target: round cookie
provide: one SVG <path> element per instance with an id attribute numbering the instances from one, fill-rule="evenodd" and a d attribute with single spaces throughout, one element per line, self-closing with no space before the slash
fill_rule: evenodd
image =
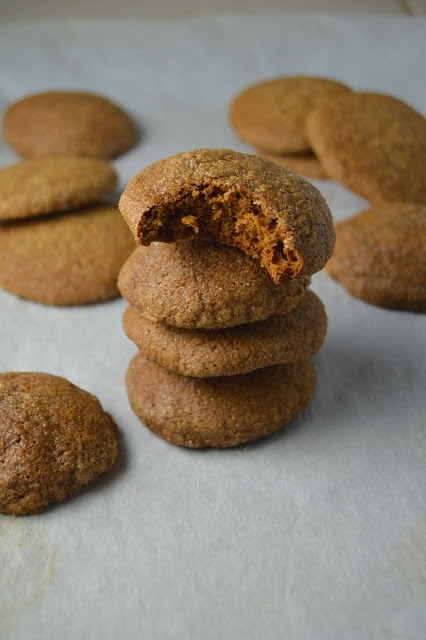
<path id="1" fill-rule="evenodd" d="M 50 91 L 26 97 L 10 106 L 4 115 L 3 126 L 4 136 L 9 145 L 22 156 L 31 157 L 66 155 L 112 158 L 129 149 L 136 141 L 136 129 L 131 119 L 120 107 L 102 96 L 86 93 L 67 91 Z"/>
<path id="2" fill-rule="evenodd" d="M 337 236 L 336 250 L 327 267 L 329 274 L 340 282 L 350 294 L 372 304 L 383 307 L 407 310 L 426 310 L 426 205 L 396 203 L 378 205 L 340 223 L 336 226 Z"/>
<path id="3" fill-rule="evenodd" d="M 117 175 L 111 164 L 106 160 L 94 158 L 66 157 L 47 157 L 26 159 L 16 164 L 0 169 L 0 220 L 11 220 L 53 213 L 90 204 L 110 192 L 115 186 L 117 182 Z"/>
<path id="4" fill-rule="evenodd" d="M 183 240 L 171 244 L 153 243 L 148 247 L 137 247 L 123 266 L 119 275 L 118 284 L 122 296 L 131 304 L 139 309 L 147 319 L 186 329 L 215 329 L 263 320 L 274 313 L 286 313 L 302 298 L 310 282 L 309 278 L 297 278 L 281 285 L 276 285 L 265 270 L 256 261 L 237 249 L 201 240 Z"/>
<path id="5" fill-rule="evenodd" d="M 132 360 L 127 371 L 126 382 L 129 400 L 134 412 L 143 423 L 154 432 L 172 443 L 193 448 L 206 447 L 229 447 L 254 440 L 275 432 L 303 409 L 312 396 L 316 381 L 316 373 L 311 360 L 293 364 L 270 367 L 239 376 L 208 378 L 192 378 L 179 375 L 145 358 L 140 352 Z"/>
<path id="6" fill-rule="evenodd" d="M 116 427 L 111 417 L 104 412 L 97 398 L 72 384 L 63 378 L 43 373 L 21 373 L 12 372 L 0 374 L 0 512 L 17 515 L 38 513 L 51 503 L 60 502 L 111 468 L 117 455 Z"/>
<path id="7" fill-rule="evenodd" d="M 92 303 L 107 300 L 118 296 L 117 279 L 120 268 L 134 247 L 132 238 L 116 207 L 108 204 L 97 204 L 74 212 L 26 221 L 3 223 L 0 227 L 0 286 L 18 296 L 42 303 L 63 306 Z"/>
<path id="8" fill-rule="evenodd" d="M 406 104 L 390 96 L 372 93 L 348 94 L 322 103 L 309 117 L 307 125 L 309 137 L 314 151 L 328 174 L 345 186 L 373 203 L 385 201 L 389 202 L 400 201 L 426 203 L 426 119 Z"/>
<path id="9" fill-rule="evenodd" d="M 310 144 L 306 132 L 306 120 L 311 111 L 325 98 L 332 98 L 352 92 L 350 88 L 342 84 L 322 77 L 299 77 L 284 77 L 264 82 L 250 87 L 241 92 L 233 101 L 230 108 L 230 121 L 233 128 L 241 139 L 255 147 L 271 153 L 278 154 L 303 153 L 310 151 Z"/>
<path id="10" fill-rule="evenodd" d="M 258 155 L 282 167 L 295 173 L 314 178 L 328 178 L 328 176 L 318 159 L 313 153 L 284 155 L 268 153 L 258 149 L 256 151 Z"/>
<path id="11" fill-rule="evenodd" d="M 322 268 L 333 252 L 335 235 L 331 213 L 321 193 L 306 180 L 289 172 L 273 163 L 255 156 L 224 149 L 202 149 L 179 154 L 149 166 L 130 181 L 120 199 L 119 207 L 138 244 L 147 245 L 154 241 L 171 242 L 178 239 L 193 237 L 216 240 L 224 244 L 238 248 L 259 261 L 267 270 L 277 284 L 299 276 L 309 276 Z"/>
<path id="12" fill-rule="evenodd" d="M 231 376 L 275 365 L 299 362 L 318 352 L 323 343 L 327 328 L 327 319 L 323 304 L 313 292 L 307 291 L 301 302 L 286 315 L 274 315 L 263 321 L 220 330 L 187 330 L 152 322 L 145 319 L 135 307 L 129 306 L 123 316 L 123 327 L 126 334 L 148 358 L 167 368 L 185 376 L 198 377 Z"/>

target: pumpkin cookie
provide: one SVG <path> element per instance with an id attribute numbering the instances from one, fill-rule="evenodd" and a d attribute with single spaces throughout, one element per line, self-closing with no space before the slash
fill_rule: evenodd
<path id="1" fill-rule="evenodd" d="M 122 109 L 109 100 L 98 95 L 68 91 L 52 91 L 29 96 L 13 104 L 6 112 L 3 123 L 4 136 L 9 145 L 19 154 L 26 157 L 68 155 L 112 158 L 129 149 L 136 141 L 136 129 L 131 119 Z"/>
<path id="2" fill-rule="evenodd" d="M 107 161 L 95 158 L 62 157 L 36 158 L 28 159 L 8 167 L 0 169 L 0 220 L 9 220 L 53 213 L 90 204 L 111 191 L 117 183 L 117 175 L 111 164 Z"/>
<path id="3" fill-rule="evenodd" d="M 426 205 L 397 203 L 378 205 L 340 223 L 336 226 L 337 236 L 336 250 L 327 268 L 331 276 L 339 281 L 350 294 L 372 304 L 384 307 L 408 310 L 426 310 Z"/>
<path id="4" fill-rule="evenodd" d="M 282 167 L 295 173 L 314 178 L 328 178 L 328 176 L 318 159 L 313 153 L 297 154 L 286 155 L 270 153 L 257 149 L 257 154 L 262 157 Z"/>
<path id="5" fill-rule="evenodd" d="M 129 306 L 123 317 L 123 327 L 126 334 L 148 358 L 167 368 L 185 376 L 199 377 L 230 376 L 244 373 L 269 366 L 298 362 L 306 359 L 320 349 L 325 337 L 327 326 L 327 319 L 323 305 L 317 296 L 309 290 L 298 305 L 285 315 L 274 315 L 263 321 L 220 330 L 186 330 L 151 322 L 145 319 L 135 307 Z"/>
<path id="6" fill-rule="evenodd" d="M 314 77 L 283 77 L 249 87 L 240 93 L 233 101 L 230 108 L 230 118 L 231 124 L 240 138 L 255 147 L 274 154 L 287 154 L 308 152 L 310 148 L 310 143 L 307 136 L 305 127 L 307 118 L 311 111 L 325 98 L 332 98 L 351 93 L 351 89 L 344 85 L 326 78 Z"/>
<path id="7" fill-rule="evenodd" d="M 104 412 L 97 398 L 62 378 L 44 373 L 19 373 L 12 372 L 0 374 L 0 512 L 17 515 L 38 513 L 51 503 L 59 502 L 80 489 L 111 468 L 117 455 L 116 427 L 111 417 Z"/>
<path id="8" fill-rule="evenodd" d="M 127 371 L 126 382 L 130 404 L 141 421 L 154 432 L 172 443 L 194 448 L 203 447 L 229 447 L 256 439 L 274 433 L 302 410 L 313 394 L 316 378 L 314 366 L 310 360 L 294 364 L 275 366 L 236 376 L 209 378 L 193 378 L 182 376 L 146 359 L 140 352 L 132 360 Z"/>
<path id="9" fill-rule="evenodd" d="M 426 119 L 406 104 L 390 96 L 371 93 L 352 94 L 340 96 L 322 103 L 309 117 L 307 127 L 312 147 L 328 174 L 342 184 L 373 203 L 384 201 L 391 202 L 400 201 L 426 203 Z"/>
<path id="10" fill-rule="evenodd" d="M 56 305 L 73 305 L 104 301 L 118 296 L 117 279 L 120 268 L 134 247 L 131 235 L 114 205 L 98 204 L 74 212 L 26 221 L 3 223 L 0 227 L 0 286 L 18 296 L 42 303 Z"/>
<path id="11" fill-rule="evenodd" d="M 138 244 L 147 245 L 154 241 L 170 242 L 191 237 L 214 240 L 240 249 L 250 256 L 260 261 L 277 284 L 287 281 L 297 276 L 309 276 L 322 268 L 332 254 L 335 236 L 331 213 L 321 193 L 307 181 L 261 158 L 224 149 L 203 149 L 179 154 L 149 166 L 131 180 L 120 199 L 119 207 Z"/>
<path id="12" fill-rule="evenodd" d="M 188 329 L 202 328 L 206 329 L 221 328 L 262 320 L 274 313 L 287 313 L 302 297 L 311 279 L 301 277 L 280 285 L 275 284 L 265 269 L 256 261 L 237 249 L 202 240 L 184 240 L 169 244 L 163 243 L 153 243 L 148 247 L 137 247 L 125 263 L 119 275 L 118 286 L 123 297 L 142 312 L 145 317 L 153 321 Z"/>

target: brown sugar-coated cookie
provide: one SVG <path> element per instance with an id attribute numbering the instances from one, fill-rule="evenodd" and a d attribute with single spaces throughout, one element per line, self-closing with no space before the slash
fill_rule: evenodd
<path id="1" fill-rule="evenodd" d="M 145 317 L 153 321 L 188 329 L 203 328 L 208 329 L 229 327 L 239 324 L 263 320 L 274 313 L 286 313 L 302 298 L 310 279 L 301 277 L 277 286 L 258 262 L 237 249 L 216 243 L 199 240 L 183 240 L 171 244 L 153 243 L 147 247 L 137 247 L 123 266 L 119 276 L 118 285 L 123 297 L 142 312 Z"/>
<path id="2" fill-rule="evenodd" d="M 120 200 L 119 207 L 138 244 L 147 245 L 154 241 L 171 242 L 175 240 L 196 236 L 200 238 L 217 240 L 224 244 L 236 247 L 262 263 L 277 284 L 299 276 L 309 276 L 322 268 L 332 254 L 335 240 L 334 226 L 329 208 L 319 191 L 307 181 L 268 161 L 252 155 L 242 154 L 226 149 L 202 149 L 179 154 L 149 166 L 133 178 L 127 186 Z"/>
<path id="3" fill-rule="evenodd" d="M 118 296 L 117 279 L 120 268 L 134 247 L 133 240 L 116 207 L 108 204 L 98 204 L 72 212 L 28 221 L 11 222 L 0 224 L 0 286 L 18 296 L 42 303 L 56 305 L 73 305 L 104 301 Z"/>
<path id="4" fill-rule="evenodd" d="M 426 205 L 395 203 L 378 205 L 340 223 L 336 226 L 337 236 L 336 250 L 327 268 L 331 276 L 339 281 L 351 295 L 378 306 L 409 310 L 426 310 Z"/>
<path id="5" fill-rule="evenodd" d="M 52 91 L 29 96 L 13 104 L 6 112 L 3 123 L 4 136 L 9 145 L 20 155 L 30 157 L 65 155 L 87 156 L 112 158 L 129 149 L 135 143 L 136 131 L 133 122 L 121 108 L 106 98 L 92 94 L 67 91 Z"/>
<path id="6" fill-rule="evenodd" d="M 315 178 L 328 178 L 328 176 L 318 159 L 313 153 L 297 154 L 286 155 L 270 153 L 257 149 L 257 153 L 259 156 L 271 161 L 278 165 L 295 173 Z"/>
<path id="7" fill-rule="evenodd" d="M 62 378 L 44 373 L 19 373 L 11 372 L 0 374 L 0 512 L 17 515 L 38 513 L 50 503 L 60 502 L 110 469 L 117 455 L 116 427 L 110 416 L 104 412 L 97 398 Z"/>
<path id="8" fill-rule="evenodd" d="M 315 77 L 283 77 L 251 86 L 240 93 L 233 101 L 230 108 L 230 118 L 231 124 L 241 139 L 257 148 L 276 154 L 283 154 L 309 152 L 310 144 L 306 134 L 305 126 L 307 116 L 318 103 L 325 98 L 332 98 L 352 92 L 348 87 L 337 82 L 325 78 Z"/>
<path id="9" fill-rule="evenodd" d="M 111 164 L 106 160 L 95 158 L 63 157 L 26 159 L 16 164 L 0 169 L 0 220 L 9 220 L 29 217 L 57 212 L 90 204 L 108 193 L 115 187 L 117 180 L 117 175 Z"/>
<path id="10" fill-rule="evenodd" d="M 141 421 L 155 433 L 175 444 L 194 448 L 203 447 L 228 447 L 250 441 L 275 432 L 303 409 L 313 394 L 316 378 L 314 366 L 310 360 L 294 364 L 274 366 L 237 376 L 209 378 L 193 378 L 182 376 L 146 359 L 143 354 L 139 353 L 132 359 L 127 372 L 126 381 L 129 400 L 134 411 Z"/>
<path id="11" fill-rule="evenodd" d="M 400 201 L 426 203 L 426 119 L 406 104 L 390 96 L 371 93 L 352 94 L 341 96 L 323 103 L 312 113 L 308 120 L 307 127 L 312 146 L 321 163 L 329 175 L 350 189 L 374 203 L 382 201 L 392 202 Z"/>
<path id="12" fill-rule="evenodd" d="M 274 315 L 263 321 L 234 327 L 228 329 L 208 330 L 187 330 L 152 322 L 145 319 L 135 307 L 129 306 L 123 317 L 123 328 L 128 337 L 135 342 L 142 353 L 159 364 L 182 375 L 196 377 L 231 376 L 274 365 L 299 362 L 308 358 L 321 348 L 327 330 L 327 319 L 323 305 L 317 296 L 308 290 L 301 302 L 286 315 Z"/>

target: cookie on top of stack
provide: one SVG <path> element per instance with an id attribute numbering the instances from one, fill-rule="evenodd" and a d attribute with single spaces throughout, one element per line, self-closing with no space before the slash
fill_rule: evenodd
<path id="1" fill-rule="evenodd" d="M 100 96 L 73 92 L 48 92 L 25 98 L 11 106 L 4 115 L 3 128 L 4 136 L 14 150 L 27 157 L 23 161 L 0 169 L 0 286 L 18 296 L 42 303 L 56 305 L 77 305 L 107 300 L 118 295 L 116 280 L 120 268 L 132 249 L 132 240 L 115 204 L 99 203 L 100 198 L 110 193 L 117 184 L 117 174 L 107 159 L 127 149 L 135 141 L 135 128 L 129 117 L 116 105 Z"/>
<path id="2" fill-rule="evenodd" d="M 311 275 L 323 267 L 332 254 L 335 238 L 331 214 L 323 197 L 310 183 L 261 158 L 224 149 L 203 149 L 180 154 L 151 165 L 132 179 L 121 197 L 119 207 L 139 245 L 122 268 L 118 288 L 131 305 L 124 314 L 123 325 L 127 334 L 138 346 L 139 352 L 130 363 L 126 378 L 129 400 L 136 414 L 151 430 L 173 443 L 190 447 L 229 447 L 273 433 L 300 411 L 311 398 L 317 377 L 310 356 L 319 350 L 324 340 L 327 322 L 323 305 L 315 294 L 307 290 Z"/>

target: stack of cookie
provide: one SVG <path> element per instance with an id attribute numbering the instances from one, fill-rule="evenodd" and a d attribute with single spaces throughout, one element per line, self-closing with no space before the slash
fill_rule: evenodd
<path id="1" fill-rule="evenodd" d="M 227 447 L 252 440 L 276 431 L 304 407 L 313 393 L 316 377 L 310 356 L 320 348 L 324 339 L 327 321 L 323 305 L 314 293 L 307 291 L 311 275 L 324 266 L 334 249 L 334 230 L 330 212 L 322 196 L 310 183 L 260 158 L 227 150 L 204 149 L 178 155 L 150 166 L 130 181 L 118 205 L 140 246 L 135 250 L 120 272 L 119 287 L 123 296 L 131 305 L 124 314 L 123 328 L 140 350 L 130 364 L 126 379 L 130 403 L 140 419 L 155 432 L 173 443 L 190 447 Z"/>
<path id="2" fill-rule="evenodd" d="M 99 199 L 111 192 L 117 184 L 117 174 L 107 159 L 127 149 L 135 140 L 135 128 L 128 116 L 118 106 L 99 96 L 70 92 L 50 92 L 28 97 L 12 105 L 5 114 L 3 125 L 4 136 L 12 148 L 27 159 L 16 164 L 0 169 L 0 286 L 14 294 L 41 303 L 57 305 L 72 305 L 103 301 L 118 296 L 116 280 L 120 268 L 132 249 L 132 239 L 115 205 L 100 203 Z"/>

